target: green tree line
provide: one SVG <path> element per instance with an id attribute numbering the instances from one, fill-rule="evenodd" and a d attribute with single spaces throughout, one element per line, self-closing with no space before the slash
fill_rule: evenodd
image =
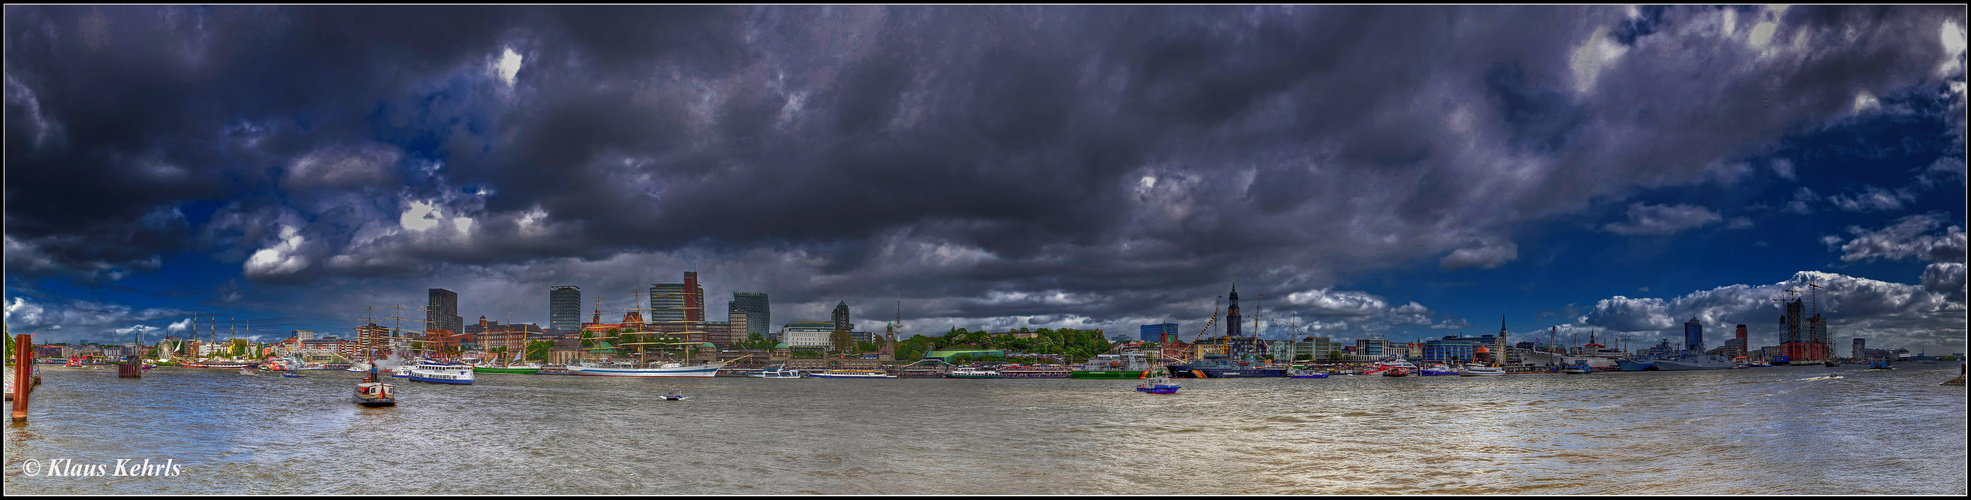
<path id="1" fill-rule="evenodd" d="M 1111 343 L 1096 330 L 1043 328 L 1036 330 L 1022 328 L 1017 332 L 1037 334 L 1034 338 L 1018 338 L 1004 333 L 996 334 L 982 330 L 974 331 L 961 328 L 954 328 L 945 334 L 938 336 L 917 336 L 897 341 L 896 358 L 902 360 L 920 359 L 927 352 L 938 350 L 999 350 L 1040 354 L 1061 354 L 1070 362 L 1079 362 L 1111 350 Z"/>

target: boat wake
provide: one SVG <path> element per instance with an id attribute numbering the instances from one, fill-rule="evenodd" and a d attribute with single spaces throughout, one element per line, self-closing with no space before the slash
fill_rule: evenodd
<path id="1" fill-rule="evenodd" d="M 1828 380 L 1842 380 L 1845 378 L 1840 375 L 1827 375 L 1825 376 L 1819 376 L 1803 378 L 1796 380 L 1805 381 Z"/>

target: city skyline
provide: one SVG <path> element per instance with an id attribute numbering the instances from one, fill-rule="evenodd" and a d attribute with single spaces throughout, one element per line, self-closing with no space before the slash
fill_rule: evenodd
<path id="1" fill-rule="evenodd" d="M 455 316 L 549 326 L 550 286 L 579 286 L 583 322 L 601 297 L 604 322 L 619 318 L 630 296 L 695 272 L 706 320 L 720 321 L 737 291 L 771 296 L 771 331 L 793 321 L 827 321 L 842 302 L 874 332 L 901 308 L 905 336 L 966 329 L 1087 328 L 1135 337 L 1141 325 L 1178 323 L 1191 341 L 1237 284 L 1247 331 L 1259 314 L 1311 326 L 1292 336 L 1405 339 L 1487 334 L 1501 313 L 1515 339 L 1560 327 L 1632 338 L 1639 348 L 1681 338 L 1686 320 L 1698 319 L 1706 346 L 1722 346 L 1745 323 L 1750 349 L 1779 344 L 1783 290 L 1817 284 L 1829 339 L 1936 353 L 1965 351 L 1965 11 L 1955 6 L 1126 7 L 288 7 L 8 6 L 5 321 L 42 341 L 160 338 L 182 329 L 191 313 L 248 317 L 264 336 L 298 329 L 351 337 L 365 306 L 425 306 L 436 288 L 456 293 Z"/>

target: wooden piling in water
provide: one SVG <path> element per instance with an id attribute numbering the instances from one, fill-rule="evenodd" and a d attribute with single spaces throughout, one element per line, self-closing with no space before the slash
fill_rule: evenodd
<path id="1" fill-rule="evenodd" d="M 12 412 L 12 423 L 25 423 L 27 419 L 27 413 L 30 389 L 33 383 L 30 375 L 32 371 L 33 355 L 32 334 L 25 334 L 15 337 L 15 369 L 13 374 L 14 386 Z"/>

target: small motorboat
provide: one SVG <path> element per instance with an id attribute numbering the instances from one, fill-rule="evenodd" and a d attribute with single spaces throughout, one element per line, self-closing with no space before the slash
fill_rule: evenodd
<path id="1" fill-rule="evenodd" d="M 302 374 L 290 371 L 282 372 L 282 377 L 287 378 L 305 378 Z"/>
<path id="2" fill-rule="evenodd" d="M 1568 366 L 1561 370 L 1563 374 L 1588 374 L 1592 372 L 1592 370 L 1585 360 L 1578 361 L 1573 365 Z"/>
<path id="3" fill-rule="evenodd" d="M 254 372 L 248 368 L 242 367 L 239 373 L 241 375 L 254 376 L 258 376 L 259 374 Z"/>
<path id="4" fill-rule="evenodd" d="M 1306 379 L 1322 379 L 1326 378 L 1330 375 L 1325 372 L 1320 372 L 1309 370 L 1297 370 L 1290 372 L 1289 378 Z"/>
<path id="5" fill-rule="evenodd" d="M 689 397 L 676 392 L 671 392 L 663 396 L 663 399 L 669 401 L 679 401 L 687 399 Z"/>
<path id="6" fill-rule="evenodd" d="M 1395 367 L 1384 370 L 1381 374 L 1386 377 L 1402 377 L 1409 375 L 1408 369 L 1401 367 Z"/>
<path id="7" fill-rule="evenodd" d="M 1168 377 L 1164 376 L 1159 376 L 1136 386 L 1136 391 L 1154 394 L 1174 394 L 1182 387 L 1172 383 Z"/>

